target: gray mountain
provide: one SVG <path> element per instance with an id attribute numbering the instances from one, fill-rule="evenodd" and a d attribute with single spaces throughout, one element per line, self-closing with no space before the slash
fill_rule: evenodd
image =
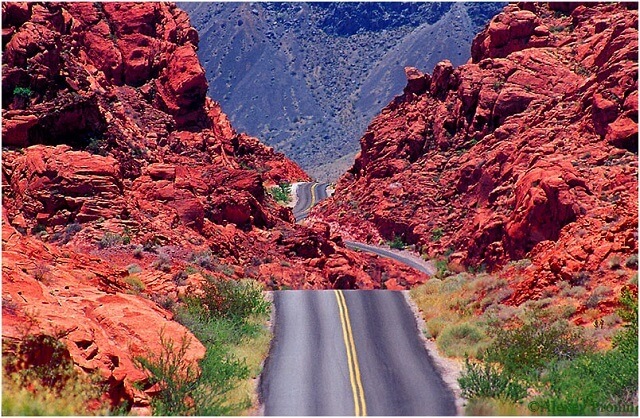
<path id="1" fill-rule="evenodd" d="M 441 59 L 449 59 L 455 66 L 464 63 L 470 58 L 470 44 L 474 36 L 505 3 L 356 3 L 339 3 L 178 3 L 190 16 L 200 35 L 199 56 L 205 68 L 209 82 L 209 95 L 219 102 L 237 128 L 259 138 L 296 161 L 313 176 L 321 180 L 334 180 L 349 167 L 359 147 L 358 141 L 370 121 L 405 85 L 404 66 L 413 66 L 429 73 Z"/>

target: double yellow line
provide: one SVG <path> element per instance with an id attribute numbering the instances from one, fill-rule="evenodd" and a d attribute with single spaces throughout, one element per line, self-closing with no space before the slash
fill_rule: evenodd
<path id="1" fill-rule="evenodd" d="M 315 205 L 316 201 L 316 194 L 315 192 L 317 187 L 319 183 L 315 183 L 311 186 L 310 190 L 311 196 L 311 201 L 307 207 L 300 213 L 303 214 L 308 214 L 312 207 Z"/>
<path id="2" fill-rule="evenodd" d="M 347 355 L 347 359 L 349 368 L 350 382 L 352 387 L 355 409 L 355 416 L 367 416 L 367 411 L 364 393 L 357 356 L 356 350 L 347 307 L 343 292 L 339 290 L 334 290 L 337 300 L 340 316 Z"/>

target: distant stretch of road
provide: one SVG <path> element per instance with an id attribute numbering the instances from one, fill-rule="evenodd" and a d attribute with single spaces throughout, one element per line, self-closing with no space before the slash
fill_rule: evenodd
<path id="1" fill-rule="evenodd" d="M 313 183 L 310 182 L 306 183 L 300 183 L 297 188 L 297 202 L 293 210 L 294 218 L 299 222 L 307 217 L 310 209 L 316 204 L 327 197 L 327 190 L 328 183 Z"/>
<path id="2" fill-rule="evenodd" d="M 271 350 L 260 381 L 260 395 L 265 415 L 296 416 L 322 415 L 362 416 L 370 415 L 454 415 L 456 411 L 453 395 L 442 381 L 419 337 L 416 321 L 401 292 L 385 291 L 354 291 L 326 290 L 322 291 L 281 291 L 274 293 L 275 324 Z"/>
<path id="3" fill-rule="evenodd" d="M 401 254 L 382 248 L 362 243 L 351 241 L 344 241 L 346 247 L 363 251 L 374 253 L 384 257 L 391 258 L 424 273 L 431 275 L 435 274 L 436 270 L 434 266 L 431 263 L 422 261 L 419 257 L 406 254 Z"/>
<path id="4" fill-rule="evenodd" d="M 298 200 L 296 205 L 293 210 L 294 216 L 298 222 L 306 218 L 311 208 L 320 201 L 328 197 L 326 190 L 328 184 L 324 183 L 315 183 L 309 182 L 299 184 L 297 188 L 297 194 Z M 382 248 L 362 243 L 351 241 L 345 241 L 345 245 L 349 248 L 374 253 L 381 256 L 394 259 L 428 275 L 433 275 L 436 271 L 434 266 L 421 260 L 417 257 L 405 254 L 402 254 Z"/>

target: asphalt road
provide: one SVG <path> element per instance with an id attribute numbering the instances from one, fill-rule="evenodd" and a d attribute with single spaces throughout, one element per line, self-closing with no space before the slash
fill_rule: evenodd
<path id="1" fill-rule="evenodd" d="M 424 273 L 431 275 L 436 274 L 436 268 L 429 262 L 425 262 L 418 257 L 407 254 L 403 254 L 382 248 L 362 243 L 351 241 L 344 241 L 346 247 L 363 251 L 371 252 L 384 257 L 391 258 Z"/>
<path id="2" fill-rule="evenodd" d="M 453 395 L 442 381 L 419 337 L 416 321 L 401 292 L 385 291 L 327 291 L 279 291 L 274 294 L 275 312 L 274 340 L 260 382 L 260 398 L 264 406 L 264 415 L 344 415 L 454 415 L 456 411 Z"/>
<path id="3" fill-rule="evenodd" d="M 305 183 L 300 183 L 297 188 L 297 195 L 298 199 L 293 211 L 295 219 L 299 222 L 307 217 L 310 209 L 318 202 L 327 198 L 327 194 L 326 190 L 329 183 L 316 183 L 309 182 Z"/>

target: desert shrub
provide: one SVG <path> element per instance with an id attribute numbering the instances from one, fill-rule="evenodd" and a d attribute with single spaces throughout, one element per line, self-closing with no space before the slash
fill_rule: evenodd
<path id="1" fill-rule="evenodd" d="M 125 244 L 125 239 L 122 235 L 110 232 L 106 232 L 103 236 L 98 243 L 99 247 L 103 249 Z"/>
<path id="2" fill-rule="evenodd" d="M 134 293 L 139 293 L 145 290 L 146 289 L 146 285 L 136 276 L 129 276 L 124 279 L 124 280 L 132 289 Z"/>
<path id="3" fill-rule="evenodd" d="M 142 269 L 138 264 L 131 264 L 126 267 L 126 268 L 128 272 L 130 275 L 133 274 L 139 273 L 143 270 Z"/>
<path id="4" fill-rule="evenodd" d="M 204 250 L 206 251 L 195 252 L 190 256 L 190 261 L 198 266 L 210 271 L 214 271 L 217 264 L 217 261 L 210 250 Z"/>
<path id="5" fill-rule="evenodd" d="M 469 323 L 452 324 L 444 328 L 436 339 L 436 343 L 438 347 L 446 356 L 457 357 L 471 356 L 476 357 L 483 344 L 486 340 L 486 336 L 482 330 L 476 326 Z"/>
<path id="6" fill-rule="evenodd" d="M 443 259 L 439 259 L 434 261 L 434 265 L 436 269 L 436 272 L 434 276 L 437 278 L 442 279 L 451 275 L 452 274 L 448 267 L 448 262 Z"/>
<path id="7" fill-rule="evenodd" d="M 132 253 L 135 258 L 140 259 L 143 257 L 143 253 L 144 249 L 142 245 L 136 245 L 134 248 Z"/>
<path id="8" fill-rule="evenodd" d="M 514 292 L 511 288 L 505 286 L 504 288 L 492 290 L 480 303 L 480 306 L 483 311 L 487 309 L 487 308 L 491 306 L 502 302 L 509 298 Z"/>
<path id="9" fill-rule="evenodd" d="M 581 272 L 576 272 L 572 274 L 572 276 L 570 280 L 570 283 L 574 286 L 581 286 L 585 284 L 589 281 L 590 277 L 589 273 L 585 271 L 579 271 Z"/>
<path id="10" fill-rule="evenodd" d="M 604 406 L 611 406 L 617 412 L 637 413 L 637 408 L 633 410 L 634 403 L 637 399 L 638 377 L 638 314 L 637 295 L 629 289 L 623 289 L 620 299 L 621 308 L 618 312 L 619 317 L 626 322 L 625 327 L 613 338 L 613 349 L 603 352 L 583 354 L 573 361 L 556 363 L 543 378 L 545 389 L 536 401 L 541 405 L 545 405 L 549 407 L 545 412 L 556 415 L 595 415 L 605 413 L 609 415 L 612 411 L 598 409 Z"/>
<path id="11" fill-rule="evenodd" d="M 597 286 L 592 292 L 588 299 L 586 300 L 585 305 L 589 308 L 594 308 L 604 299 L 609 296 L 613 294 L 613 290 L 607 286 Z"/>
<path id="12" fill-rule="evenodd" d="M 37 265 L 34 267 L 33 274 L 34 278 L 38 281 L 43 281 L 47 273 L 49 273 L 50 269 L 46 264 L 40 262 L 35 264 Z"/>
<path id="13" fill-rule="evenodd" d="M 277 186 L 273 187 L 268 190 L 268 192 L 277 202 L 286 204 L 290 201 L 291 189 L 291 184 L 287 183 L 281 183 Z"/>
<path id="14" fill-rule="evenodd" d="M 216 271 L 220 272 L 229 277 L 230 277 L 234 276 L 235 272 L 235 270 L 232 266 L 222 263 L 218 265 L 217 265 L 215 269 L 215 271 Z"/>
<path id="15" fill-rule="evenodd" d="M 464 273 L 461 273 L 456 275 L 445 278 L 442 283 L 442 291 L 450 293 L 451 292 L 459 290 L 468 280 L 468 275 Z"/>
<path id="16" fill-rule="evenodd" d="M 570 297 L 579 298 L 585 295 L 586 295 L 587 291 L 585 287 L 581 286 L 576 286 L 572 287 L 568 287 L 561 290 L 560 295 L 564 297 Z"/>
<path id="17" fill-rule="evenodd" d="M 188 274 L 186 271 L 182 270 L 178 272 L 177 272 L 172 276 L 172 280 L 175 285 L 178 286 L 184 286 L 186 283 L 188 278 Z"/>
<path id="18" fill-rule="evenodd" d="M 238 320 L 242 320 L 247 318 L 252 315 L 258 315 L 267 313 L 270 305 L 263 298 L 261 289 L 257 283 L 252 281 L 247 281 L 225 280 L 207 276 L 205 281 L 202 286 L 203 296 L 201 300 L 210 315 L 220 317 L 225 317 Z"/>
<path id="19" fill-rule="evenodd" d="M 498 369 L 494 364 L 486 363 L 473 363 L 466 359 L 464 372 L 458 380 L 462 392 L 462 396 L 467 399 L 482 398 L 503 398 L 513 402 L 517 402 L 523 399 L 527 396 L 527 390 L 525 386 L 509 377 L 509 376 Z"/>
<path id="20" fill-rule="evenodd" d="M 82 229 L 81 224 L 76 222 L 69 224 L 65 227 L 64 231 L 54 234 L 52 238 L 53 241 L 58 241 L 62 244 L 68 243 L 74 235 Z"/>
<path id="21" fill-rule="evenodd" d="M 171 258 L 169 254 L 164 250 L 162 249 L 157 252 L 157 259 L 152 262 L 151 266 L 156 269 L 165 272 L 169 272 L 171 269 Z"/>
<path id="22" fill-rule="evenodd" d="M 619 256 L 617 255 L 615 255 L 610 258 L 609 259 L 607 263 L 610 269 L 615 270 L 615 269 L 619 269 L 621 266 L 621 260 Z"/>
<path id="23" fill-rule="evenodd" d="M 184 357 L 189 341 L 182 341 L 180 346 L 165 340 L 161 341 L 164 348 L 160 357 L 150 356 L 141 360 L 141 365 L 151 372 L 154 380 L 165 387 L 159 397 L 153 404 L 155 415 L 237 415 L 251 405 L 246 388 L 251 386 L 249 382 L 240 382 L 250 378 L 255 379 L 259 371 L 259 365 L 266 354 L 269 339 L 261 322 L 268 314 L 271 305 L 263 299 L 259 284 L 247 281 L 220 280 L 207 275 L 201 292 L 190 292 L 174 310 L 176 320 L 188 328 L 206 347 L 206 355 L 199 365 L 199 372 L 191 365 L 186 364 Z M 247 358 L 248 363 L 238 359 L 234 352 L 243 358 Z M 184 370 L 183 374 L 176 377 L 176 370 Z"/>
<path id="24" fill-rule="evenodd" d="M 625 263 L 624 263 L 627 268 L 636 269 L 638 268 L 638 256 L 637 254 L 633 254 L 625 260 Z"/>
<path id="25" fill-rule="evenodd" d="M 445 327 L 449 324 L 449 321 L 444 318 L 440 317 L 436 317 L 425 322 L 425 324 L 430 338 L 437 338 Z"/>

